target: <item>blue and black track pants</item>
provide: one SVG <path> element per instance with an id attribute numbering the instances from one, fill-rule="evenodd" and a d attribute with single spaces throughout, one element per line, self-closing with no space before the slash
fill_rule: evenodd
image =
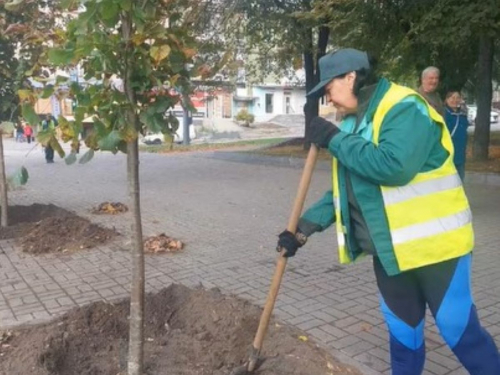
<path id="1" fill-rule="evenodd" d="M 469 255 L 402 273 L 395 276 L 388 276 L 377 257 L 374 257 L 374 266 L 378 287 L 381 293 L 381 308 L 390 333 L 390 346 L 392 375 L 420 375 L 423 371 L 425 358 L 424 325 L 426 306 L 428 305 L 443 338 L 462 364 L 471 375 L 500 375 L 500 355 L 492 338 L 480 325 L 471 294 L 471 253 Z"/>

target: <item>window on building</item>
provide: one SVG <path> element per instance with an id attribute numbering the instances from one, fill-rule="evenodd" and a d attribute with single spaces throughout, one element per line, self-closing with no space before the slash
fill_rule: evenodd
<path id="1" fill-rule="evenodd" d="M 291 100 L 290 96 L 286 96 L 285 99 L 285 112 L 286 114 L 290 114 L 291 112 Z"/>
<path id="2" fill-rule="evenodd" d="M 267 94 L 265 95 L 266 107 L 266 113 L 273 113 L 273 100 L 274 94 Z"/>

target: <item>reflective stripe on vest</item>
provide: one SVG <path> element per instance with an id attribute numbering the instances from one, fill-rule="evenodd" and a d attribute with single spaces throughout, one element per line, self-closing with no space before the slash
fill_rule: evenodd
<path id="1" fill-rule="evenodd" d="M 427 181 L 419 182 L 401 187 L 397 187 L 389 190 L 385 190 L 382 192 L 385 204 L 388 205 L 394 204 L 406 200 L 429 194 L 460 187 L 462 184 L 460 177 L 456 174 L 450 175 Z"/>
<path id="2" fill-rule="evenodd" d="M 334 157 L 333 162 L 333 192 L 336 218 L 337 240 L 338 244 L 339 262 L 342 264 L 347 264 L 352 262 L 351 256 L 346 244 L 345 235 L 346 237 L 346 229 L 343 225 L 343 220 L 341 212 L 341 208 L 339 186 L 339 182 L 337 177 L 338 171 L 338 164 L 336 159 Z"/>

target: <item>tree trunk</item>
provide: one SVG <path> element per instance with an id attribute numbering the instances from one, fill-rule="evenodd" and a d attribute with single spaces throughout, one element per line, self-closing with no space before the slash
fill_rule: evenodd
<path id="1" fill-rule="evenodd" d="M 0 196 L 1 212 L 1 227 L 8 227 L 8 190 L 6 178 L 5 167 L 4 153 L 3 144 L 3 134 L 4 133 L 0 132 L 0 192 L 1 198 Z"/>
<path id="2" fill-rule="evenodd" d="M 143 341 L 144 301 L 145 277 L 143 243 L 140 203 L 139 162 L 138 141 L 137 139 L 127 144 L 127 159 L 129 199 L 132 208 L 131 213 L 133 218 L 131 226 L 132 232 L 132 246 L 131 250 L 132 268 L 130 314 L 129 345 L 128 375 L 143 375 Z"/>
<path id="3" fill-rule="evenodd" d="M 128 190 L 132 217 L 131 232 L 132 246 L 131 250 L 132 270 L 130 310 L 129 346 L 128 367 L 128 375 L 143 375 L 144 311 L 145 277 L 143 242 L 140 203 L 139 160 L 138 140 L 137 138 L 127 143 L 127 156 Z M 133 124 L 135 130 L 138 131 L 138 117 L 136 111 L 137 103 L 134 90 L 132 86 L 132 76 L 134 64 L 133 57 L 129 52 L 127 56 L 123 80 L 125 93 L 130 105 L 127 116 L 129 124 Z M 122 24 L 121 29 L 127 50 L 131 42 L 131 36 L 133 32 L 131 14 L 123 12 L 121 18 Z"/>
<path id="4" fill-rule="evenodd" d="M 481 35 L 479 42 L 478 77 L 477 92 L 476 96 L 477 102 L 477 114 L 475 126 L 473 149 L 473 159 L 481 161 L 487 160 L 489 155 L 490 131 L 490 118 L 492 95 L 492 79 L 494 48 L 494 41 L 492 37 L 485 35 Z"/>
<path id="5" fill-rule="evenodd" d="M 310 123 L 314 117 L 318 116 L 319 110 L 319 99 L 315 98 L 307 97 L 306 102 L 304 106 L 305 126 L 305 133 L 304 137 L 305 139 L 304 146 L 305 150 L 310 148 L 309 134 L 310 130 Z M 316 85 L 315 76 L 315 71 L 314 56 L 312 51 L 305 51 L 304 54 L 304 65 L 306 80 L 306 92 L 309 92 Z"/>
<path id="6" fill-rule="evenodd" d="M 318 44 L 316 50 L 313 46 L 313 33 L 311 28 L 307 32 L 308 48 L 304 53 L 304 66 L 306 77 L 306 92 L 309 92 L 318 83 L 320 78 L 318 61 L 321 57 L 325 55 L 326 49 L 328 42 L 330 31 L 328 27 L 319 27 Z M 307 98 L 304 108 L 305 124 L 305 139 L 304 148 L 309 149 L 310 145 L 309 136 L 310 124 L 313 118 L 319 115 L 319 98 Z"/>

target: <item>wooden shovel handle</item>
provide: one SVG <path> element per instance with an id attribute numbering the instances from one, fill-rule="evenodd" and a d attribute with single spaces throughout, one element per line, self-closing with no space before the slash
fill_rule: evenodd
<path id="1" fill-rule="evenodd" d="M 253 349 L 258 354 L 262 347 L 263 342 L 279 290 L 287 262 L 287 258 L 282 256 L 283 251 L 278 258 L 276 268 L 264 308 L 260 320 L 257 332 L 253 344 Z M 315 145 L 311 145 L 303 171 L 298 190 L 294 203 L 291 215 L 288 223 L 287 230 L 295 234 L 306 197 L 310 184 L 313 171 L 317 160 L 318 150 Z M 250 360 L 248 370 L 252 372 L 254 368 L 249 368 L 256 365 L 255 361 Z"/>

